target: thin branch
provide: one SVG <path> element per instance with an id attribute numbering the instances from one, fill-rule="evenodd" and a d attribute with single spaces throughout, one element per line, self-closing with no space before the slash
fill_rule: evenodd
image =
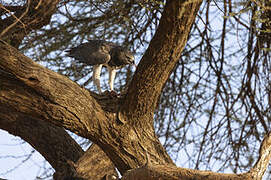
<path id="1" fill-rule="evenodd" d="M 27 8 L 26 9 L 24 13 L 22 13 L 22 15 L 18 18 L 1 4 L 0 3 L 0 8 L 1 8 L 5 10 L 13 16 L 16 20 L 17 21 L 15 21 L 1 32 L 0 37 L 0 38 L 4 36 L 5 32 L 6 33 L 19 22 L 23 25 L 23 26 L 25 30 L 25 25 L 21 20 L 28 12 L 29 11 L 30 3 L 32 1 L 28 0 Z"/>

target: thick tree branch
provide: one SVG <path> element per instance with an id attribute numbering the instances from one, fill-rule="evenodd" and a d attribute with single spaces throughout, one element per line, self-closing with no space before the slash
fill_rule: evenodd
<path id="1" fill-rule="evenodd" d="M 84 160 L 85 154 L 75 166 L 80 169 L 82 163 L 87 161 L 89 166 L 93 168 L 86 173 L 83 171 L 87 169 L 81 169 L 74 171 L 73 162 L 76 162 L 83 153 L 81 149 L 78 145 L 66 132 L 63 128 L 53 126 L 38 119 L 32 119 L 32 116 L 28 117 L 23 113 L 19 113 L 17 112 L 15 116 L 10 116 L 11 112 L 10 109 L 3 110 L 8 107 L 4 105 L 5 108 L 2 108 L 2 112 L 6 112 L 10 115 L 5 114 L 1 117 L 11 118 L 13 123 L 2 127 L 2 129 L 6 129 L 11 133 L 19 136 L 27 141 L 47 159 L 57 172 L 56 176 L 58 180 L 62 176 L 71 176 L 76 173 L 82 175 L 88 179 L 91 177 L 95 179 L 106 174 L 114 172 L 114 167 L 111 162 L 100 149 L 98 151 L 96 145 L 92 146 L 89 150 L 92 154 L 87 153 L 89 160 Z M 2 38 L 10 42 L 13 46 L 18 47 L 22 40 L 31 30 L 38 29 L 49 23 L 52 15 L 56 10 L 56 6 L 60 0 L 36 1 L 28 0 L 25 6 L 9 7 L 1 7 L 1 13 L 12 13 L 9 11 L 14 11 L 15 13 L 5 19 L 0 20 L 1 27 L 0 30 Z M 103 158 L 103 160 L 97 163 L 91 156 L 99 159 Z M 35 135 L 33 135 L 32 131 L 23 132 L 27 129 L 31 129 L 35 130 Z M 21 130 L 19 134 L 17 125 L 19 125 Z M 18 115 L 23 115 L 19 119 Z M 7 121 L 4 121 L 0 119 L 2 123 Z M 16 118 L 17 122 L 12 118 Z M 47 147 L 51 144 L 51 148 Z M 100 172 L 96 170 L 100 168 Z M 94 153 L 93 149 L 97 150 Z M 16 81 L 14 78 L 12 81 Z M 109 170 L 112 172 L 106 172 Z M 92 163 L 96 162 L 96 164 Z M 61 172 L 59 176 L 59 172 Z"/>
<path id="2" fill-rule="evenodd" d="M 33 146 L 52 166 L 56 170 L 55 179 L 62 179 L 65 177 L 79 177 L 89 179 L 100 179 L 104 176 L 110 174 L 114 174 L 116 175 L 114 166 L 109 159 L 97 145 L 92 145 L 86 153 L 84 153 L 80 146 L 76 143 L 64 129 L 60 127 L 54 126 L 45 121 L 29 116 L 23 113 L 18 113 L 14 106 L 7 106 L 7 104 L 0 103 L 0 128 L 7 131 L 12 134 L 20 137 Z M 2 70 L 1 76 L 0 89 L 0 102 L 2 102 L 4 97 L 2 93 L 5 88 L 6 91 L 18 88 L 17 87 L 21 83 L 8 74 L 4 74 Z M 11 87 L 10 82 L 16 86 Z"/>
<path id="3" fill-rule="evenodd" d="M 155 167 L 173 169 L 169 170 L 172 174 L 179 173 L 176 177 L 181 177 L 193 179 L 197 179 L 201 172 L 176 168 L 168 155 L 163 148 L 158 139 L 155 135 L 152 123 L 154 110 L 158 99 L 164 84 L 179 58 L 181 52 L 185 45 L 191 25 L 195 17 L 201 1 L 172 1 L 167 1 L 161 20 L 159 27 L 152 41 L 139 66 L 131 84 L 127 95 L 123 100 L 120 113 L 119 114 L 120 122 L 114 113 L 117 108 L 113 108 L 110 112 L 105 111 L 92 95 L 94 95 L 70 80 L 56 73 L 42 67 L 20 53 L 15 49 L 0 41 L 0 113 L 2 117 L 1 121 L 10 120 L 14 120 L 18 117 L 23 117 L 24 122 L 30 119 L 36 120 L 40 119 L 68 129 L 78 134 L 91 140 L 100 146 L 120 171 L 122 174 L 128 170 L 140 167 L 143 168 L 143 172 L 156 172 Z M 211 177 L 216 173 L 205 174 L 201 178 Z M 250 178 L 251 173 L 247 173 L 240 176 Z M 262 165 L 257 165 L 254 167 L 260 168 L 262 173 Z M 232 175 L 233 179 L 239 175 Z M 84 164 L 82 160 L 77 162 L 80 163 Z M 80 169 L 74 164 L 75 169 Z M 116 105 L 120 102 L 117 100 Z M 193 174 L 188 176 L 187 173 Z"/>
<path id="4" fill-rule="evenodd" d="M 20 137 L 31 145 L 48 161 L 55 170 L 63 173 L 69 175 L 73 175 L 75 172 L 69 162 L 75 162 L 83 155 L 83 151 L 80 146 L 76 143 L 64 129 L 59 127 L 53 126 L 45 121 L 41 121 L 37 119 L 33 119 L 22 114 L 15 114 L 18 115 L 13 118 L 9 118 L 12 116 L 5 115 L 0 112 L 0 128 L 7 131 L 12 134 Z M 0 106 L 2 113 L 5 107 L 8 113 L 12 113 L 12 111 L 8 112 L 11 107 L 6 107 Z"/>
<path id="5" fill-rule="evenodd" d="M 243 174 L 232 174 L 216 173 L 209 171 L 205 171 L 195 170 L 183 168 L 179 168 L 175 166 L 167 166 L 156 165 L 152 166 L 147 166 L 135 169 L 132 170 L 127 172 L 122 178 L 122 180 L 155 180 L 159 179 L 168 180 L 217 180 L 253 180 L 250 175 L 245 173 Z"/>
<path id="6" fill-rule="evenodd" d="M 270 163 L 271 155 L 271 131 L 265 137 L 261 144 L 258 161 L 255 164 L 251 170 L 245 173 L 237 174 L 233 174 L 217 173 L 209 171 L 204 171 L 181 168 L 175 166 L 153 165 L 150 166 L 148 165 L 137 168 L 127 172 L 122 178 L 124 180 L 157 180 L 155 179 L 172 180 L 178 179 L 187 180 L 192 180 L 190 179 L 197 180 L 243 180 L 241 179 L 250 180 L 260 180 L 262 179 L 267 168 Z"/>
<path id="7" fill-rule="evenodd" d="M 155 108 L 161 92 L 164 85 L 180 56 L 182 51 L 185 47 L 190 30 L 202 1 L 200 0 L 192 0 L 188 1 L 184 0 L 168 0 L 164 8 L 157 31 L 152 39 L 148 48 L 138 66 L 137 70 L 129 87 L 127 97 L 124 102 L 119 114 L 120 118 L 132 118 L 134 124 L 141 124 L 142 128 L 146 126 L 146 119 L 152 119 Z M 152 122 L 149 122 L 152 127 Z M 133 117 L 137 117 L 134 120 Z"/>
<path id="8" fill-rule="evenodd" d="M 180 53 L 186 42 L 191 26 L 201 2 L 197 1 L 186 2 L 182 1 L 168 1 L 164 10 L 158 30 L 147 51 L 140 64 L 127 96 L 124 101 L 119 118 L 123 122 L 128 121 L 134 123 L 120 123 L 116 118 L 115 113 L 106 113 L 89 93 L 68 79 L 42 67 L 22 55 L 14 49 L 3 43 L 0 43 L 0 69 L 6 73 L 10 73 L 18 83 L 10 83 L 8 88 L 1 91 L 3 95 L 0 103 L 14 108 L 15 113 L 21 113 L 36 118 L 40 118 L 68 129 L 84 137 L 90 139 L 101 147 L 120 171 L 122 173 L 132 168 L 140 167 L 146 163 L 157 164 L 174 164 L 155 135 L 152 123 L 153 117 L 153 112 L 164 83 L 178 60 Z M 139 122 L 142 126 L 134 126 L 135 122 Z"/>
<path id="9" fill-rule="evenodd" d="M 75 177 L 81 177 L 89 180 L 93 179 L 94 180 L 98 180 L 104 178 L 102 177 L 113 176 L 118 177 L 118 175 L 115 169 L 115 167 L 106 155 L 97 145 L 93 144 L 91 146 L 78 161 L 74 164 L 75 170 L 76 168 L 77 176 Z M 58 179 L 60 178 L 55 178 Z"/>
<path id="10" fill-rule="evenodd" d="M 29 117 L 26 119 L 22 119 L 21 117 L 17 117 L 16 120 L 12 121 L 4 120 L 0 118 L 0 128 L 5 130 L 12 134 L 20 137 L 32 145 L 52 166 L 55 170 L 54 179 L 60 180 L 68 177 L 77 178 L 91 179 L 96 180 L 102 179 L 105 175 L 115 175 L 117 178 L 117 174 L 114 166 L 110 160 L 98 146 L 94 144 L 84 153 L 80 146 L 76 143 L 64 129 L 59 127 L 53 126 L 44 121 L 36 119 L 30 119 Z M 3 117 L 1 114 L 0 117 Z"/>
<path id="11" fill-rule="evenodd" d="M 269 132 L 264 138 L 261 144 L 261 146 L 259 152 L 259 157 L 253 168 L 249 172 L 253 178 L 253 179 L 257 180 L 261 180 L 262 179 L 265 172 L 267 168 L 270 163 L 271 155 L 271 132 Z"/>
<path id="12" fill-rule="evenodd" d="M 141 166 L 147 162 L 147 155 L 149 155 L 149 161 L 161 164 L 173 163 L 155 135 L 153 128 L 137 129 L 127 124 L 123 124 L 118 121 L 114 113 L 110 112 L 105 112 L 87 90 L 82 88 L 67 78 L 45 68 L 44 68 L 21 54 L 14 48 L 3 42 L 0 42 L 0 102 L 1 106 L 10 107 L 8 111 L 4 109 L 0 109 L 1 113 L 8 118 L 15 118 L 19 113 L 25 116 L 44 120 L 63 127 L 91 140 L 102 148 L 103 150 L 122 173 L 129 169 Z M 7 81 L 6 75 L 9 77 Z"/>
<path id="13" fill-rule="evenodd" d="M 15 49 L 2 42 L 1 41 L 0 55 L 1 53 L 0 68 L 3 73 L 10 76 L 9 81 L 4 84 L 4 80 L 1 83 L 2 97 L 1 99 L 2 103 L 12 107 L 17 107 L 16 111 L 23 113 L 27 116 L 31 116 L 34 118 L 40 118 L 46 120 L 75 132 L 84 137 L 88 137 L 90 134 L 95 135 L 99 120 L 104 120 L 106 119 L 100 107 L 96 102 L 95 99 L 90 96 L 89 92 L 67 78 L 45 68 L 39 65 L 30 59 L 22 55 Z M 91 124 L 89 120 L 90 116 L 92 119 Z M 0 77 L 4 79 L 4 75 Z M 14 89 L 14 91 L 10 91 L 10 89 Z"/>

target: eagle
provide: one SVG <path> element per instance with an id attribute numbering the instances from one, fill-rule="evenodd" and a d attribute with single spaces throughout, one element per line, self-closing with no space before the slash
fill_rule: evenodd
<path id="1" fill-rule="evenodd" d="M 113 91 L 114 89 L 114 81 L 116 74 L 116 70 L 122 68 L 127 65 L 132 65 L 136 66 L 135 61 L 134 54 L 126 48 L 119 45 L 115 43 L 102 40 L 89 40 L 88 42 L 80 44 L 79 46 L 66 50 L 68 56 L 74 58 L 74 59 L 87 65 L 93 66 L 93 80 L 100 94 L 102 93 L 100 85 L 100 76 L 102 67 L 105 66 L 109 73 L 109 82 L 110 90 Z"/>

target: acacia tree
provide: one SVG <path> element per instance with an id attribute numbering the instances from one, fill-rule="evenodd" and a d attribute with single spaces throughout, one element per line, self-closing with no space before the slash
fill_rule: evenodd
<path id="1" fill-rule="evenodd" d="M 83 14 L 81 19 L 73 19 L 72 15 L 67 10 L 65 16 L 78 25 L 88 22 L 88 26 L 80 27 L 82 34 L 92 28 L 98 30 L 102 26 L 107 27 L 101 32 L 96 34 L 97 37 L 111 38 L 106 31 L 115 32 L 117 37 L 127 32 L 118 30 L 119 26 L 112 26 L 111 22 L 121 21 L 128 26 L 127 31 L 137 27 L 134 35 L 126 36 L 124 41 L 128 44 L 138 39 L 144 44 L 146 28 L 156 24 L 156 30 L 141 60 L 125 94 L 120 97 L 111 97 L 106 94 L 100 95 L 87 90 L 63 76 L 39 65 L 18 51 L 18 47 L 26 36 L 32 37 L 22 44 L 21 50 L 33 48 L 35 38 L 42 39 L 38 30 L 49 23 L 54 13 L 63 14 L 61 7 L 66 7 L 65 2 L 55 0 L 47 1 L 29 1 L 17 6 L 1 5 L 1 19 L 0 78 L 0 127 L 12 134 L 20 137 L 32 145 L 36 150 L 40 152 L 56 171 L 54 175 L 55 179 L 73 178 L 100 179 L 105 176 L 117 176 L 114 167 L 118 169 L 125 179 L 231 179 L 261 179 L 267 167 L 270 157 L 270 140 L 268 134 L 263 142 L 260 150 L 258 162 L 247 172 L 240 174 L 226 174 L 180 168 L 176 167 L 159 140 L 154 128 L 154 114 L 158 104 L 158 109 L 168 109 L 161 108 L 171 97 L 177 94 L 175 80 L 181 77 L 180 84 L 187 81 L 184 76 L 178 76 L 178 67 L 185 68 L 186 58 L 190 58 L 191 52 L 187 52 L 185 46 L 189 37 L 195 32 L 191 30 L 202 1 L 167 1 L 164 5 L 163 1 L 146 2 L 126 1 L 105 2 L 102 6 L 98 6 L 99 1 L 91 1 L 89 7 L 97 7 L 101 12 L 89 17 Z M 243 89 L 239 95 L 244 99 L 248 98 L 252 107 L 259 118 L 260 122 L 267 134 L 268 128 L 255 97 L 258 93 L 252 93 L 254 86 L 249 85 L 253 77 L 252 70 L 256 65 L 261 49 L 268 47 L 270 24 L 266 23 L 270 15 L 270 10 L 268 4 L 264 6 L 260 6 L 262 14 L 259 19 L 263 20 L 260 30 L 259 41 L 255 47 L 256 54 L 249 54 L 248 68 Z M 217 81 L 212 109 L 208 112 L 210 117 L 214 115 L 217 100 L 224 87 L 225 74 L 223 74 L 224 54 L 225 48 L 223 42 L 225 37 L 227 20 L 224 19 L 220 61 L 211 61 L 217 57 L 212 52 L 211 40 L 206 31 L 201 34 L 207 47 L 200 56 L 211 57 L 208 66 L 217 75 Z M 81 148 L 67 133 L 65 129 L 69 130 L 92 141 L 94 143 L 85 153 Z M 139 23 L 141 16 L 135 13 L 143 7 L 148 10 L 151 15 L 157 17 L 143 25 Z M 43 31 L 74 32 L 73 23 L 63 26 L 52 27 Z M 50 45 L 44 41 L 44 47 L 39 55 L 42 57 L 51 52 L 50 48 L 58 48 L 59 39 Z M 167 123 L 169 121 L 159 121 L 164 117 L 163 110 L 158 112 L 155 117 L 158 122 Z M 209 129 L 207 125 L 200 148 L 202 152 Z M 253 37 L 256 33 L 256 28 L 251 28 L 250 51 L 253 47 Z M 228 118 L 230 113 L 236 109 L 228 104 L 225 109 Z M 174 137 L 176 135 L 167 129 L 166 135 Z M 125 20 L 132 15 L 137 21 Z M 192 86 L 200 86 L 201 82 L 199 81 Z M 208 12 L 206 12 L 206 23 L 208 23 Z M 66 36 L 71 40 L 75 35 Z M 254 8 L 253 13 L 260 12 Z M 231 93 L 228 98 L 223 99 L 227 103 Z M 76 82 L 76 74 L 72 74 Z M 163 86 L 165 89 L 161 97 Z M 201 75 L 199 79 L 206 78 Z M 232 7 L 229 1 L 228 7 Z M 191 111 L 191 105 L 187 112 Z M 207 124 L 211 124 L 211 118 Z M 199 168 L 197 162 L 195 168 Z M 247 104 L 245 99 L 243 104 Z M 169 82 L 173 79 L 173 83 Z M 183 55 L 180 59 L 183 50 Z"/>

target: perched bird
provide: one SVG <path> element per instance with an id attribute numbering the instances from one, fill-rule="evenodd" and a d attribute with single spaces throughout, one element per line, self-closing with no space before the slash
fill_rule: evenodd
<path id="1" fill-rule="evenodd" d="M 114 81 L 116 73 L 116 70 L 121 68 L 129 64 L 135 66 L 134 56 L 132 52 L 125 48 L 114 43 L 101 40 L 89 40 L 89 41 L 78 46 L 70 49 L 66 51 L 68 53 L 67 56 L 74 58 L 80 62 L 93 66 L 93 80 L 100 94 L 101 93 L 100 80 L 100 75 L 102 66 L 106 66 L 108 70 L 109 74 L 109 82 L 110 90 L 113 91 L 114 89 Z"/>

